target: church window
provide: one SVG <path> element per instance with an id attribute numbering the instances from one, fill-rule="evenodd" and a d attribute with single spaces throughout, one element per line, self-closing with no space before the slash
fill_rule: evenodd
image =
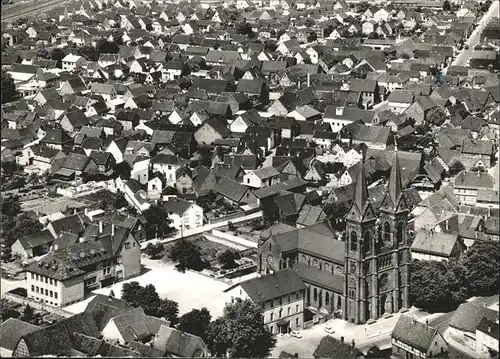
<path id="1" fill-rule="evenodd" d="M 369 232 L 366 232 L 364 237 L 363 248 L 365 257 L 366 256 L 371 254 L 371 237 Z"/>
<path id="2" fill-rule="evenodd" d="M 390 226 L 388 222 L 385 222 L 384 225 L 384 241 L 386 244 L 390 242 L 390 230 L 391 232 Z"/>
<path id="3" fill-rule="evenodd" d="M 403 226 L 400 222 L 397 226 L 397 243 L 399 244 L 403 243 Z"/>
<path id="4" fill-rule="evenodd" d="M 357 269 L 356 263 L 355 261 L 351 261 L 350 264 L 350 273 L 354 274 L 356 273 L 356 269 Z"/>
<path id="5" fill-rule="evenodd" d="M 327 292 L 325 292 L 325 304 L 328 305 L 329 305 L 330 301 L 330 294 Z"/>
<path id="6" fill-rule="evenodd" d="M 357 238 L 357 234 L 353 231 L 352 230 L 350 238 L 351 240 L 350 245 L 351 243 L 350 249 L 351 247 L 351 251 L 356 251 L 357 249 L 357 242 L 358 242 Z"/>
<path id="7" fill-rule="evenodd" d="M 316 302 L 318 293 L 317 291 L 317 288 L 314 288 L 313 293 L 313 300 L 315 300 Z"/>
<path id="8" fill-rule="evenodd" d="M 353 288 L 349 288 L 348 293 L 348 297 L 351 299 L 355 299 L 355 289 Z"/>

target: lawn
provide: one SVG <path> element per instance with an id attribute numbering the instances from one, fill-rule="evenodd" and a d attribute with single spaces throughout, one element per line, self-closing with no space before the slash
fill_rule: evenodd
<path id="1" fill-rule="evenodd" d="M 201 236 L 198 238 L 191 241 L 200 248 L 201 256 L 204 261 L 209 262 L 218 258 L 218 254 L 226 250 L 232 250 L 230 247 L 214 242 L 208 240 Z M 167 253 L 169 247 L 173 246 L 173 243 L 164 245 Z M 164 260 L 170 264 L 168 257 L 165 257 Z"/>
<path id="2" fill-rule="evenodd" d="M 162 261 L 150 260 L 143 256 L 142 262 L 149 271 L 140 276 L 126 281 L 126 282 L 137 281 L 142 285 L 153 284 L 161 298 L 167 298 L 179 302 L 179 316 L 193 309 L 200 309 L 205 306 L 211 313 L 214 319 L 222 315 L 227 296 L 223 291 L 230 285 L 193 271 L 186 271 L 186 273 L 181 273 L 177 271 L 172 263 L 166 263 Z M 124 282 L 120 282 L 112 286 L 96 290 L 94 293 L 108 295 L 111 288 L 117 297 L 121 297 L 121 289 Z M 87 298 L 86 300 L 64 308 L 70 312 L 77 313 L 84 311 L 87 304 L 92 298 Z"/>

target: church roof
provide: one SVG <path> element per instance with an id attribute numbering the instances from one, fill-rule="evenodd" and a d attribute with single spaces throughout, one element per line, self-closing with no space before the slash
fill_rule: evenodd
<path id="1" fill-rule="evenodd" d="M 374 218 L 374 213 L 368 198 L 368 191 L 366 183 L 366 178 L 364 166 L 364 160 L 360 160 L 358 164 L 358 168 L 356 176 L 353 202 L 346 218 L 355 221 L 363 221 Z"/>

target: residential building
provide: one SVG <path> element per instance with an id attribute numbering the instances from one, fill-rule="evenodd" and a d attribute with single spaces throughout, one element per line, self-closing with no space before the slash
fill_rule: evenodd
<path id="1" fill-rule="evenodd" d="M 194 203 L 179 198 L 175 197 L 169 197 L 163 205 L 164 209 L 169 212 L 169 218 L 172 222 L 170 227 L 173 227 L 179 231 L 192 229 L 200 227 L 203 225 L 203 208 Z"/>
<path id="2" fill-rule="evenodd" d="M 299 329 L 303 327 L 304 319 L 304 311 L 305 285 L 297 274 L 291 270 L 284 270 L 248 280 L 234 285 L 224 291 L 233 303 L 237 298 L 242 300 L 249 299 L 263 308 L 264 324 L 272 334 L 289 333 L 293 330 Z M 272 261 L 272 257 L 268 257 L 268 261 Z"/>

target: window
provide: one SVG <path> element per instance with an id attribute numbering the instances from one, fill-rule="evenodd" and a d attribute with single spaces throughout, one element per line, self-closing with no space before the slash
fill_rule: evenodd
<path id="1" fill-rule="evenodd" d="M 50 285 L 53 285 L 53 281 L 51 277 L 49 280 Z"/>
<path id="2" fill-rule="evenodd" d="M 172 169 L 172 165 L 168 165 L 168 170 L 171 170 Z"/>
<path id="3" fill-rule="evenodd" d="M 299 299 L 300 295 L 299 291 L 297 291 L 296 294 L 296 299 Z"/>
<path id="4" fill-rule="evenodd" d="M 355 289 L 351 288 L 348 290 L 348 294 L 349 298 L 354 299 L 355 299 Z"/>
<path id="5" fill-rule="evenodd" d="M 53 291 L 49 291 L 51 299 L 52 297 L 53 299 Z"/>
<path id="6" fill-rule="evenodd" d="M 35 287 L 36 290 L 37 295 L 39 292 L 39 288 L 37 285 L 36 288 Z"/>
<path id="7" fill-rule="evenodd" d="M 369 256 L 371 253 L 371 239 L 370 232 L 366 232 L 364 238 L 363 247 L 363 251 L 365 256 Z"/>
<path id="8" fill-rule="evenodd" d="M 34 273 L 31 273 L 31 279 L 34 280 Z"/>
<path id="9" fill-rule="evenodd" d="M 45 283 L 49 284 L 48 283 L 48 277 L 45 277 Z"/>
<path id="10" fill-rule="evenodd" d="M 270 321 L 273 321 L 274 319 L 274 313 L 270 313 Z"/>
<path id="11" fill-rule="evenodd" d="M 54 298 L 57 299 L 58 299 L 58 293 L 56 292 L 54 292 Z"/>
<path id="12" fill-rule="evenodd" d="M 287 315 L 291 315 L 291 307 L 288 307 L 287 310 Z"/>
<path id="13" fill-rule="evenodd" d="M 390 226 L 388 222 L 385 222 L 384 227 L 384 244 L 386 244 L 387 245 L 390 241 L 390 230 L 391 232 Z"/>
<path id="14" fill-rule="evenodd" d="M 35 276 L 35 280 L 38 281 L 39 280 L 39 276 L 37 273 Z"/>
<path id="15" fill-rule="evenodd" d="M 31 286 L 31 291 L 34 292 L 35 290 L 34 286 L 35 287 L 36 286 L 32 285 Z"/>
<path id="16" fill-rule="evenodd" d="M 300 324 L 300 319 L 298 318 L 296 318 L 296 325 L 299 326 Z"/>
<path id="17" fill-rule="evenodd" d="M 314 288 L 313 293 L 313 298 L 316 302 L 317 298 L 317 293 L 318 295 L 317 291 L 317 288 Z"/>
<path id="18" fill-rule="evenodd" d="M 48 289 L 45 289 L 45 295 L 48 296 Z"/>
<path id="19" fill-rule="evenodd" d="M 280 306 L 281 304 L 282 306 L 282 298 L 281 296 L 278 300 Z"/>
<path id="20" fill-rule="evenodd" d="M 282 311 L 284 310 L 280 309 L 279 312 L 279 318 L 282 318 Z"/>
<path id="21" fill-rule="evenodd" d="M 251 183 L 250 182 L 250 178 L 247 178 L 247 184 Z"/>
<path id="22" fill-rule="evenodd" d="M 397 226 L 397 240 L 398 244 L 404 243 L 403 242 L 404 238 L 403 231 L 403 226 L 400 222 Z"/>
<path id="23" fill-rule="evenodd" d="M 330 300 L 330 296 L 328 292 L 325 292 L 325 304 L 328 305 L 329 305 Z"/>
<path id="24" fill-rule="evenodd" d="M 271 334 L 274 334 L 274 327 L 272 326 L 271 325 L 270 330 Z"/>
<path id="25" fill-rule="evenodd" d="M 296 308 L 296 313 L 300 312 L 299 311 L 299 306 L 297 303 Z"/>
<path id="26" fill-rule="evenodd" d="M 351 251 L 356 251 L 357 249 L 357 235 L 353 230 L 350 237 L 351 239 L 350 247 Z"/>
<path id="27" fill-rule="evenodd" d="M 130 244 L 131 243 L 127 242 L 125 244 L 125 249 L 130 249 Z"/>

